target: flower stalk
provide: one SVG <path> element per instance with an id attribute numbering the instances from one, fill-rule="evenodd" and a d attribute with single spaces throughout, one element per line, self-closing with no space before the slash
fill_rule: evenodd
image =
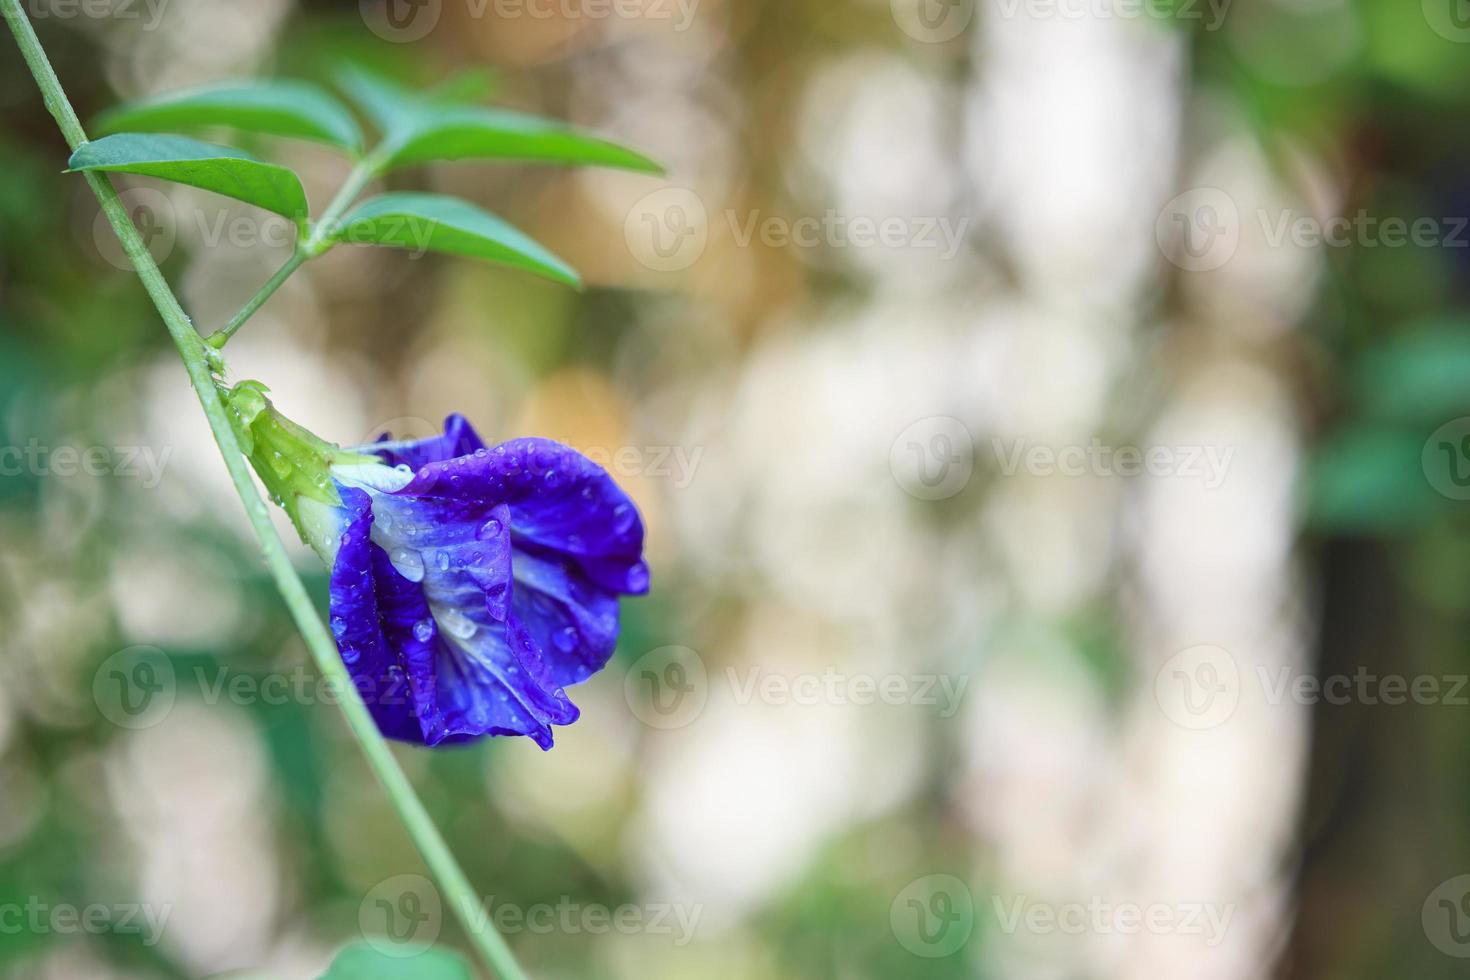
<path id="1" fill-rule="evenodd" d="M 339 703 L 351 731 L 446 898 L 488 965 L 501 980 L 525 980 L 525 975 L 502 937 L 493 930 L 471 885 L 389 747 L 353 684 L 336 646 L 289 557 L 250 474 L 246 457 L 216 376 L 223 366 L 217 351 L 199 335 L 158 268 L 109 179 L 103 174 L 86 172 L 85 177 L 166 326 L 182 360 L 258 542 L 268 568 L 323 678 L 342 693 Z M 0 0 L 0 9 L 58 127 L 72 151 L 87 141 L 86 134 L 19 0 Z M 358 178 L 358 192 L 370 177 Z"/>

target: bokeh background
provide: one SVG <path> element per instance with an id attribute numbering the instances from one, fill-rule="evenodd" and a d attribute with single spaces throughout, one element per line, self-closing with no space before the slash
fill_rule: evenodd
<path id="1" fill-rule="evenodd" d="M 469 261 L 345 246 L 299 273 L 229 347 L 232 375 L 263 379 L 290 416 L 340 443 L 431 432 L 448 411 L 464 412 L 489 436 L 550 435 L 598 456 L 637 499 L 648 527 L 653 594 L 625 603 L 622 645 L 609 669 L 570 693 L 584 713 L 548 753 L 517 741 L 399 754 L 521 959 L 536 978 L 1351 978 L 1463 976 L 1470 945 L 1469 669 L 1470 299 L 1470 11 L 1462 0 L 410 0 L 294 3 L 289 0 L 27 0 L 37 28 L 84 119 L 119 100 L 247 74 L 330 80 L 334 65 L 353 60 L 417 85 L 493 71 L 496 102 L 573 120 L 666 161 L 668 176 L 455 162 L 393 175 L 391 185 L 456 192 L 504 215 L 584 271 L 583 293 Z M 0 961 L 6 978 L 316 977 L 344 941 L 465 943 L 314 676 L 266 575 L 165 331 L 113 242 L 7 36 L 0 48 Z M 221 324 L 286 256 L 263 214 L 186 187 L 122 179 L 130 209 L 197 324 Z M 222 135 L 298 170 L 318 211 L 346 170 L 326 149 Z M 130 715 L 110 694 L 121 667 L 154 682 L 148 710 Z M 295 550 L 319 594 L 325 579 L 309 552 Z"/>

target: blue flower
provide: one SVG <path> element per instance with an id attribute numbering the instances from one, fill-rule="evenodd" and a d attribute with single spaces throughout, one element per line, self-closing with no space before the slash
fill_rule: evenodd
<path id="1" fill-rule="evenodd" d="M 520 439 L 487 448 L 463 417 L 450 416 L 442 436 L 407 443 L 381 442 L 348 454 L 318 445 L 302 450 L 300 429 L 278 432 L 284 420 L 267 408 L 241 414 L 256 470 L 330 568 L 330 621 L 342 658 L 385 736 L 428 745 L 462 742 L 488 735 L 528 735 L 544 748 L 552 746 L 552 726 L 571 724 L 579 714 L 563 689 L 586 679 L 607 664 L 619 633 L 619 595 L 646 593 L 650 577 L 642 557 L 643 527 L 635 506 L 604 470 L 568 446 L 544 439 Z M 330 487 L 313 471 L 312 459 L 325 461 Z"/>

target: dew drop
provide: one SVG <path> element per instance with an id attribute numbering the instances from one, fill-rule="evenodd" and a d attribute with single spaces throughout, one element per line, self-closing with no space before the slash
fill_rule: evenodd
<path id="1" fill-rule="evenodd" d="M 440 551 L 437 555 L 436 564 L 440 571 L 447 571 L 450 566 L 449 554 L 445 551 Z"/>
<path id="2" fill-rule="evenodd" d="M 492 538 L 497 536 L 501 533 L 502 525 L 498 519 L 492 518 L 484 523 L 480 530 L 480 538 Z"/>
<path id="3" fill-rule="evenodd" d="M 450 608 L 436 614 L 443 628 L 456 637 L 463 640 L 467 640 L 474 636 L 478 629 L 478 625 L 458 610 Z"/>
<path id="4" fill-rule="evenodd" d="M 632 507 L 625 503 L 620 503 L 615 508 L 613 512 L 614 529 L 617 534 L 625 534 L 632 526 L 636 517 Z"/>
<path id="5" fill-rule="evenodd" d="M 421 582 L 425 574 L 424 564 L 421 556 L 415 551 L 405 548 L 393 549 L 390 555 L 390 560 L 398 572 L 411 582 Z"/>
<path id="6" fill-rule="evenodd" d="M 575 627 L 569 626 L 557 632 L 554 638 L 555 645 L 562 653 L 571 653 L 576 647 L 579 640 L 579 634 Z"/>
<path id="7" fill-rule="evenodd" d="M 428 642 L 433 635 L 434 629 L 432 622 L 427 618 L 416 623 L 413 628 L 413 632 L 416 639 L 420 642 Z"/>

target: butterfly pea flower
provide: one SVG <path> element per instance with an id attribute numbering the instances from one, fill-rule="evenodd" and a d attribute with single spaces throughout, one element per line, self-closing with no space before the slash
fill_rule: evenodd
<path id="1" fill-rule="evenodd" d="M 228 393 L 235 427 L 260 479 L 330 570 L 330 624 L 344 662 L 385 736 L 426 746 L 462 742 L 490 735 L 526 735 L 550 749 L 553 725 L 570 725 L 579 715 L 564 689 L 597 673 L 612 655 L 619 631 L 619 596 L 647 593 L 650 575 L 642 557 L 643 527 L 635 505 L 603 469 L 567 445 L 530 437 L 487 447 L 464 417 L 450 416 L 442 435 L 406 442 L 383 441 L 348 451 L 326 443 L 277 413 L 257 382 L 243 382 Z"/>

